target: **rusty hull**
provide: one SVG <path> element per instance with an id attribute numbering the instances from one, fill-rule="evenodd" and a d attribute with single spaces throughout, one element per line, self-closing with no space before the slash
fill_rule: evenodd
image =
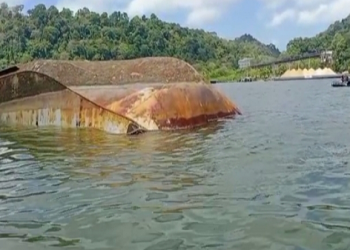
<path id="1" fill-rule="evenodd" d="M 129 119 L 104 108 L 89 100 L 51 78 L 36 72 L 31 72 L 23 71 L 21 72 L 12 74 L 0 79 L 0 122 L 10 125 L 41 126 L 79 127 L 84 128 L 94 128 L 117 134 L 132 134 L 146 131 L 130 119 Z"/>
<path id="2" fill-rule="evenodd" d="M 40 61 L 39 64 L 32 63 L 17 70 L 9 70 L 0 73 L 0 122 L 4 124 L 31 126 L 50 126 L 92 128 L 98 129 L 117 134 L 135 134 L 153 130 L 171 130 L 191 128 L 204 125 L 212 121 L 241 114 L 236 105 L 214 87 L 201 81 L 193 82 L 193 79 L 198 78 L 198 73 L 191 68 L 186 71 L 187 77 L 181 76 L 177 82 L 169 83 L 169 80 L 174 80 L 175 75 L 168 72 L 163 75 L 159 73 L 154 83 L 150 82 L 151 75 L 146 76 L 145 81 L 125 83 L 126 75 L 119 84 L 112 72 L 108 79 L 104 76 L 98 75 L 96 68 L 93 73 L 99 81 L 94 85 L 91 81 L 86 85 L 75 77 L 70 78 L 64 74 L 63 69 L 74 63 L 55 61 Z M 95 64 L 97 68 L 107 62 L 92 62 L 84 63 L 74 62 L 75 67 L 79 66 L 76 70 L 80 75 L 89 70 Z M 190 67 L 188 64 L 182 65 L 176 60 L 178 71 Z M 53 66 L 59 67 L 60 75 L 55 71 Z M 75 72 L 74 68 L 70 68 L 67 72 Z M 190 81 L 182 81 L 184 77 Z M 143 61 L 137 65 L 144 65 Z M 110 68 L 115 67 L 112 62 Z M 104 86 L 102 80 L 107 81 Z M 64 85 L 59 81 L 63 79 Z M 89 65 L 85 70 L 84 65 Z"/>
<path id="3" fill-rule="evenodd" d="M 235 104 L 213 87 L 207 84 L 178 83 L 176 84 L 171 84 L 160 87 L 149 87 L 128 95 L 121 99 L 107 105 L 106 108 L 131 119 L 148 130 L 172 130 L 193 128 L 204 125 L 212 121 L 216 121 L 221 118 L 233 116 L 241 113 Z"/>

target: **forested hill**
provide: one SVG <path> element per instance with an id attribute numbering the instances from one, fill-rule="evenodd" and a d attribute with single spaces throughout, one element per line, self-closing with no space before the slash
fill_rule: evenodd
<path id="1" fill-rule="evenodd" d="M 0 9 L 0 66 L 33 60 L 38 58 L 69 59 L 75 60 L 79 59 L 96 60 L 127 59 L 152 56 L 171 56 L 183 59 L 206 71 L 217 71 L 236 68 L 238 59 L 245 57 L 263 58 L 276 56 L 280 53 L 274 46 L 262 44 L 255 39 L 247 40 L 228 40 L 220 38 L 213 32 L 206 32 L 202 30 L 186 28 L 174 23 L 168 23 L 158 19 L 156 15 L 129 18 L 127 14 L 116 11 L 109 15 L 105 13 L 100 14 L 86 8 L 80 10 L 74 14 L 70 9 L 59 11 L 55 6 L 47 7 L 42 3 L 24 13 L 24 5 L 10 7 L 3 2 Z"/>
<path id="2" fill-rule="evenodd" d="M 278 49 L 274 44 L 270 44 L 266 45 L 262 43 L 252 36 L 253 35 L 247 34 L 245 34 L 240 37 L 235 39 L 235 42 L 239 43 L 242 46 L 250 46 L 253 50 L 257 48 L 260 50 L 255 53 L 256 54 L 269 55 L 273 57 L 278 57 L 281 53 Z"/>
<path id="3" fill-rule="evenodd" d="M 333 54 L 335 70 L 339 71 L 348 70 L 350 69 L 350 18 L 350 14 L 347 18 L 343 19 L 332 24 L 324 31 L 313 37 L 309 38 L 296 38 L 290 41 L 287 45 L 287 53 L 292 55 L 305 53 L 315 51 L 329 50 L 333 50 Z"/>

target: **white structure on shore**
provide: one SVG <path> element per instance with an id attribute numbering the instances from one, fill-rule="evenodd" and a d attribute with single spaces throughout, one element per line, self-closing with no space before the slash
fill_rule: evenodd
<path id="1" fill-rule="evenodd" d="M 311 78 L 314 76 L 327 76 L 336 75 L 336 73 L 331 69 L 326 67 L 326 68 L 323 69 L 319 68 L 315 70 L 313 68 L 307 69 L 300 69 L 294 70 L 296 69 L 288 70 L 280 77 L 283 78 L 297 78 L 302 77 L 307 78 Z"/>

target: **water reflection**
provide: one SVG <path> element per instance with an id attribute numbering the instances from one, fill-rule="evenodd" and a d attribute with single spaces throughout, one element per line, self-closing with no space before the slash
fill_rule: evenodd
<path id="1" fill-rule="evenodd" d="M 91 155 L 98 155 L 105 152 L 106 148 L 114 144 L 117 146 L 109 149 L 106 153 L 114 152 L 117 154 L 121 153 L 124 149 L 128 151 L 132 149 L 137 150 L 142 153 L 152 153 L 156 151 L 164 153 L 171 153 L 178 150 L 184 150 L 189 149 L 198 143 L 205 143 L 210 136 L 223 128 L 224 124 L 221 122 L 214 123 L 202 128 L 172 132 L 151 132 L 135 136 L 113 135 L 98 130 L 82 129 L 66 129 L 51 127 L 53 128 L 28 128 L 20 130 L 14 129 L 10 127 L 0 127 L 0 134 L 2 137 L 12 141 L 18 141 L 25 147 L 43 153 L 54 151 L 54 153 L 61 152 L 68 153 L 75 150 L 81 145 L 87 153 L 91 149 Z"/>
<path id="2" fill-rule="evenodd" d="M 206 145 L 223 126 L 219 123 L 211 126 L 190 131 L 151 133 L 133 137 L 111 135 L 97 131 L 62 129 L 36 129 L 16 130 L 9 128 L 1 128 L 0 159 L 2 163 L 0 169 L 2 176 L 0 180 L 0 190 L 5 191 L 0 197 L 0 206 L 2 213 L 0 217 L 0 229 L 5 232 L 0 238 L 12 239 L 16 238 L 28 243 L 39 243 L 45 246 L 83 246 L 89 248 L 94 246 L 100 249 L 113 246 L 124 240 L 124 245 L 136 249 L 132 245 L 146 246 L 151 242 L 165 237 L 162 229 L 154 228 L 153 223 L 174 223 L 184 221 L 183 211 L 197 209 L 208 209 L 196 191 L 190 199 L 183 192 L 192 188 L 203 193 L 205 186 L 205 181 L 209 174 L 205 172 L 203 166 L 211 162 Z M 168 239 L 154 245 L 150 249 L 155 249 L 161 246 L 176 247 L 182 245 L 182 239 Z M 98 231 L 108 229 L 114 232 L 114 236 L 105 233 L 90 235 L 91 228 Z M 145 224 L 140 222 L 147 218 L 152 219 Z M 125 239 L 125 231 L 130 233 Z M 147 226 L 154 229 L 146 231 Z M 92 236 L 94 243 L 89 241 Z M 6 242 L 11 246 L 11 241 Z"/>
<path id="3" fill-rule="evenodd" d="M 59 129 L 55 128 L 41 129 L 12 130 L 11 128 L 2 128 L 1 133 L 10 141 L 16 141 L 20 147 L 13 145 L 16 151 L 26 150 L 41 164 L 61 163 L 59 169 L 75 176 L 100 178 L 111 185 L 117 186 L 122 185 L 130 185 L 136 182 L 154 180 L 163 180 L 165 184 L 170 167 L 174 170 L 185 162 L 191 166 L 201 164 L 211 160 L 206 158 L 208 149 L 205 145 L 212 135 L 221 129 L 223 125 L 219 123 L 211 126 L 190 131 L 186 130 L 178 132 L 152 132 L 132 137 L 115 135 L 111 135 L 100 131 L 92 130 Z M 185 173 L 176 180 L 171 180 L 172 184 L 176 185 L 180 182 L 187 182 L 187 186 L 195 180 Z M 112 179 L 122 179 L 126 182 L 112 182 Z M 19 157 L 29 157 L 23 154 Z"/>
<path id="4" fill-rule="evenodd" d="M 349 184 L 350 180 L 350 149 L 348 127 L 339 125 L 350 123 L 350 108 L 342 91 L 330 92 L 329 84 L 324 88 L 317 82 L 317 87 L 311 83 L 281 83 L 257 83 L 220 86 L 228 93 L 241 93 L 235 98 L 246 114 L 236 120 L 215 124 L 208 128 L 170 133 L 150 133 L 133 137 L 109 135 L 103 132 L 84 130 L 37 129 L 15 130 L 0 127 L 0 233 L 1 249 L 103 249 L 216 249 L 261 249 L 314 250 L 347 249 L 350 244 L 349 218 L 350 202 Z M 335 115 L 332 107 L 338 107 Z"/>

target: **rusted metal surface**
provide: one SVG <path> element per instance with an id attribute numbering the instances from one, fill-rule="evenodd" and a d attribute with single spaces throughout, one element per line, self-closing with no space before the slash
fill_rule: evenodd
<path id="1" fill-rule="evenodd" d="M 171 130 L 197 127 L 222 118 L 234 116 L 241 113 L 236 105 L 213 86 L 204 83 L 199 75 L 190 65 L 177 59 L 167 59 L 161 58 L 149 59 L 126 60 L 124 65 L 120 62 L 95 62 L 39 61 L 19 66 L 0 76 L 0 122 L 15 125 L 50 126 L 94 128 L 113 133 L 124 134 L 133 134 L 140 133 L 150 130 Z M 164 70 L 155 71 L 155 67 L 159 67 L 160 63 L 167 64 L 162 66 Z M 146 64 L 153 59 L 154 65 L 150 66 Z M 149 70 L 135 73 L 135 69 Z M 177 73 L 181 75 L 181 69 L 184 72 L 182 76 L 176 76 Z M 171 65 L 178 69 L 170 69 Z M 131 66 L 136 67 L 133 72 Z"/>
<path id="2" fill-rule="evenodd" d="M 170 130 L 191 128 L 204 125 L 212 121 L 227 117 L 236 115 L 241 113 L 235 104 L 213 87 L 206 84 L 200 84 L 183 83 L 179 84 L 174 84 L 163 86 L 162 88 L 156 87 L 145 88 L 137 92 L 127 96 L 122 99 L 105 106 L 109 109 L 119 114 L 125 115 L 135 121 L 143 127 L 149 130 Z"/>
<path id="3" fill-rule="evenodd" d="M 75 92 L 96 103 L 104 107 L 111 103 L 121 99 L 146 87 L 161 87 L 165 84 L 156 83 L 152 84 L 134 83 L 136 84 L 118 85 L 107 85 L 85 86 L 70 86 L 69 88 Z"/>
<path id="4" fill-rule="evenodd" d="M 0 79 L 0 122 L 11 125 L 51 126 L 93 128 L 100 129 L 111 133 L 122 134 L 131 134 L 145 131 L 139 125 L 127 118 L 110 111 L 100 106 L 72 91 L 51 78 L 44 75 L 33 72 L 22 72 L 10 75 L 5 78 Z"/>

